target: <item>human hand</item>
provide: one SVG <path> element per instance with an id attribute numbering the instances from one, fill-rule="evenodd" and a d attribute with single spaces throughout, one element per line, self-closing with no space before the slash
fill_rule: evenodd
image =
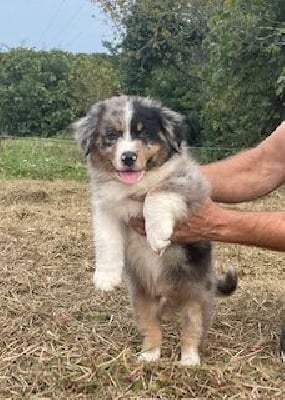
<path id="1" fill-rule="evenodd" d="M 190 216 L 187 220 L 183 221 L 177 223 L 173 232 L 172 239 L 171 237 L 172 242 L 181 243 L 188 243 L 201 241 L 206 240 L 211 240 L 213 234 L 216 230 L 218 226 L 216 219 L 217 214 L 220 209 L 215 203 L 210 200 L 208 200 L 196 213 Z"/>

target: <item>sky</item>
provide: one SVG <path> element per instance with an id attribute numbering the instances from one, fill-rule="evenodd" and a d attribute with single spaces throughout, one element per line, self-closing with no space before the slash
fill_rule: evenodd
<path id="1" fill-rule="evenodd" d="M 58 48 L 73 52 L 83 52 L 90 53 L 106 51 L 101 42 L 112 38 L 112 28 L 111 23 L 99 8 L 92 5 L 89 0 L 0 0 L 0 48 L 23 46 L 25 47 L 48 50 L 52 48 Z"/>

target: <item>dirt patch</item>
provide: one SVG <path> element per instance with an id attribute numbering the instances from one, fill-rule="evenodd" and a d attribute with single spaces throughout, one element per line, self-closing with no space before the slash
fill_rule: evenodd
<path id="1" fill-rule="evenodd" d="M 278 356 L 279 318 L 284 294 L 285 266 L 283 254 L 245 247 L 220 245 L 216 247 L 217 269 L 221 271 L 231 265 L 239 271 L 240 281 L 237 293 L 229 299 L 217 299 L 213 324 L 203 350 L 203 366 L 193 370 L 180 367 L 177 361 L 179 353 L 179 344 L 176 338 L 176 326 L 167 324 L 162 360 L 159 364 L 143 365 L 136 362 L 135 354 L 139 349 L 140 339 L 133 324 L 132 315 L 124 286 L 111 294 L 100 294 L 93 289 L 91 279 L 93 253 L 91 241 L 91 218 L 88 185 L 71 182 L 1 182 L 0 200 L 0 248 L 1 252 L 0 299 L 0 322 L 1 326 L 0 347 L 0 398 L 39 399 L 138 399 L 146 398 L 167 399 L 197 398 L 206 399 L 283 399 L 285 395 L 284 379 L 285 367 L 281 365 Z M 254 204 L 257 209 L 285 209 L 285 191 L 273 194 L 267 198 Z M 242 207 L 253 208 L 252 203 Z"/>
<path id="2" fill-rule="evenodd" d="M 41 190 L 32 192 L 20 190 L 16 190 L 15 192 L 10 192 L 5 195 L 0 197 L 1 202 L 10 204 L 23 202 L 24 203 L 30 203 L 43 202 L 48 200 L 48 194 L 44 191 Z"/>

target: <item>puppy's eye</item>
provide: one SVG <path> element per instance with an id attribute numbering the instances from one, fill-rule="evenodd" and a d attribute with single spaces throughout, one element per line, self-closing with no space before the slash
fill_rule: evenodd
<path id="1" fill-rule="evenodd" d="M 107 144 L 111 144 L 115 142 L 117 140 L 118 136 L 116 132 L 111 130 L 109 131 L 107 131 L 105 135 L 105 140 Z"/>

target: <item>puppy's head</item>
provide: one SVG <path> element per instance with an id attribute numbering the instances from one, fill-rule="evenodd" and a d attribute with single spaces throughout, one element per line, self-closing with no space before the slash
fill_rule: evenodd
<path id="1" fill-rule="evenodd" d="M 91 165 L 101 172 L 126 184 L 134 184 L 141 180 L 146 173 L 159 167 L 176 155 L 181 152 L 185 133 L 185 126 L 183 117 L 167 108 L 163 107 L 158 103 L 149 99 L 138 97 L 119 96 L 108 99 L 93 106 L 86 116 L 74 124 L 76 138 L 86 155 L 90 157 Z"/>

